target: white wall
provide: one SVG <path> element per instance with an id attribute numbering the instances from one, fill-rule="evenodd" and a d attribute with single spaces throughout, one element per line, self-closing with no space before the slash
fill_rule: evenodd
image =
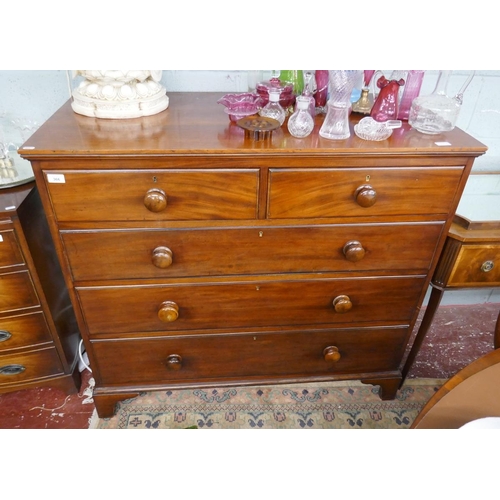
<path id="1" fill-rule="evenodd" d="M 77 84 L 78 80 L 73 80 L 70 71 L 62 70 L 0 70 L 0 142 L 12 143 L 12 150 L 19 146 L 70 97 L 71 88 Z M 500 70 L 477 70 L 474 78 L 465 93 L 463 106 L 457 124 L 461 128 L 488 146 L 488 153 L 476 160 L 472 176 L 467 186 L 464 198 L 464 203 L 470 198 L 465 198 L 469 191 L 475 195 L 491 194 L 492 186 L 499 186 L 498 182 L 491 182 L 492 177 L 481 174 L 500 174 Z M 163 70 L 162 82 L 168 92 L 185 91 L 193 92 L 202 91 L 214 91 L 223 93 L 242 92 L 248 90 L 248 77 L 253 75 L 245 70 L 207 71 Z M 443 303 L 467 303 L 500 302 L 500 291 L 493 289 L 470 292 L 449 292 L 444 296 Z M 448 95 L 454 95 L 460 89 L 470 71 L 453 71 L 448 86 Z M 427 94 L 433 91 L 439 73 L 434 70 L 426 72 L 421 94 Z M 271 71 L 263 70 L 263 78 L 269 77 Z M 25 161 L 19 158 L 15 161 Z M 388 73 L 392 70 L 383 70 Z"/>

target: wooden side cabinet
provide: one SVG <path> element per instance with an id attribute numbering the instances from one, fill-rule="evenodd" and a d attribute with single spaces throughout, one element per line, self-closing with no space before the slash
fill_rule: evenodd
<path id="1" fill-rule="evenodd" d="M 445 290 L 486 287 L 500 287 L 500 221 L 489 221 L 475 222 L 462 215 L 456 214 L 450 229 L 446 241 L 431 282 L 431 292 L 425 313 L 403 371 L 403 378 L 407 375 L 412 366 L 430 326 L 444 294 Z M 500 313 L 496 323 L 494 342 L 495 349 L 500 347 Z"/>
<path id="2" fill-rule="evenodd" d="M 31 182 L 24 185 L 0 190 L 0 393 L 41 386 L 57 387 L 68 393 L 78 392 L 80 385 L 77 351 L 79 339 L 79 331 L 58 261 L 35 183 Z"/>

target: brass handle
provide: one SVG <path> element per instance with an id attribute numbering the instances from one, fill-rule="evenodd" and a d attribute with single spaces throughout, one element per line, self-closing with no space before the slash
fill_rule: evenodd
<path id="1" fill-rule="evenodd" d="M 152 263 L 157 267 L 163 269 L 168 268 L 172 264 L 173 260 L 173 255 L 171 250 L 168 247 L 160 246 L 153 250 L 152 255 Z"/>
<path id="2" fill-rule="evenodd" d="M 177 320 L 179 313 L 179 309 L 178 305 L 174 302 L 170 301 L 166 301 L 161 304 L 158 314 L 159 319 L 163 322 L 172 322 Z"/>
<path id="3" fill-rule="evenodd" d="M 167 357 L 166 361 L 166 365 L 169 370 L 176 371 L 181 369 L 182 365 L 182 358 L 180 355 L 176 354 L 172 354 Z"/>
<path id="4" fill-rule="evenodd" d="M 340 295 L 333 300 L 333 304 L 334 308 L 337 313 L 344 313 L 348 311 L 352 308 L 352 303 L 350 297 L 346 295 Z"/>
<path id="5" fill-rule="evenodd" d="M 357 262 L 363 259 L 365 255 L 365 250 L 360 242 L 353 240 L 354 241 L 349 241 L 344 245 L 343 250 L 344 255 L 348 261 L 353 262 Z"/>
<path id="6" fill-rule="evenodd" d="M 14 364 L 10 364 L 12 365 L 7 365 L 0 367 L 0 375 L 17 375 L 25 371 L 26 368 L 22 365 Z"/>
<path id="7" fill-rule="evenodd" d="M 341 355 L 338 348 L 335 346 L 329 346 L 324 349 L 323 354 L 324 358 L 326 362 L 334 363 L 338 362 L 341 358 Z"/>
<path id="8" fill-rule="evenodd" d="M 481 266 L 481 268 L 480 268 L 482 272 L 490 272 L 494 267 L 494 262 L 492 261 L 485 261 Z"/>
<path id="9" fill-rule="evenodd" d="M 8 340 L 12 337 L 11 333 L 5 330 L 0 330 L 0 342 L 3 342 Z"/>
<path id="10" fill-rule="evenodd" d="M 144 198 L 144 204 L 146 208 L 150 211 L 155 213 L 163 211 L 167 205 L 167 197 L 166 193 L 162 190 L 158 188 L 153 188 L 148 190 Z"/>
<path id="11" fill-rule="evenodd" d="M 377 199 L 377 193 L 372 186 L 368 185 L 363 185 L 357 188 L 354 195 L 355 199 L 359 206 L 366 208 L 370 207 L 374 205 Z"/>

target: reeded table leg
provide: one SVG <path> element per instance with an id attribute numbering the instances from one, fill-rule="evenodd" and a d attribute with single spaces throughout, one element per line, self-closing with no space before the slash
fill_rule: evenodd
<path id="1" fill-rule="evenodd" d="M 494 348 L 497 349 L 500 347 L 500 311 L 497 320 L 494 335 Z"/>

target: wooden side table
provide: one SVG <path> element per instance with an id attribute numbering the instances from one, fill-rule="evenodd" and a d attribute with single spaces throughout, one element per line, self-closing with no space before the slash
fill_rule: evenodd
<path id="1" fill-rule="evenodd" d="M 411 429 L 457 429 L 474 420 L 487 417 L 500 417 L 500 401 L 498 397 L 498 385 L 500 381 L 500 350 L 497 349 L 481 357 L 462 369 L 442 386 L 431 398 L 421 411 L 412 424 Z"/>
<path id="2" fill-rule="evenodd" d="M 428 304 L 419 329 L 403 369 L 403 382 L 411 368 L 423 341 L 430 327 L 445 290 L 484 287 L 488 288 L 500 286 L 500 221 L 490 221 L 474 222 L 466 217 L 457 214 L 454 219 L 431 282 L 432 289 Z M 496 323 L 494 338 L 494 349 L 500 348 L 500 313 Z"/>

